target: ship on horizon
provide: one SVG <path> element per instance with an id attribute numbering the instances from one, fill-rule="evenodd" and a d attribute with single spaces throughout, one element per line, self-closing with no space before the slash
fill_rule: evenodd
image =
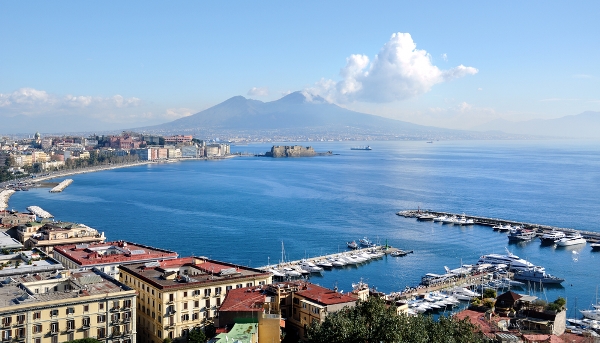
<path id="1" fill-rule="evenodd" d="M 360 146 L 356 147 L 351 147 L 351 150 L 371 150 L 373 149 L 369 146 Z"/>

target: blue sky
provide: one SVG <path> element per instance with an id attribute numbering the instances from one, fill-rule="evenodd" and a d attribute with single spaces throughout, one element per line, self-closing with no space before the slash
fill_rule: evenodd
<path id="1" fill-rule="evenodd" d="M 597 19 L 600 1 L 565 2 L 541 1 L 490 3 L 486 2 L 423 2 L 293 1 L 169 2 L 139 1 L 88 2 L 6 1 L 0 3 L 0 121 L 10 123 L 18 114 L 30 118 L 77 117 L 94 128 L 126 128 L 164 122 L 198 112 L 238 94 L 268 102 L 291 91 L 306 90 L 321 95 L 346 108 L 427 125 L 469 128 L 497 118 L 520 120 L 535 118 L 552 118 L 600 109 L 600 24 Z M 403 63 L 383 63 L 398 57 Z"/>

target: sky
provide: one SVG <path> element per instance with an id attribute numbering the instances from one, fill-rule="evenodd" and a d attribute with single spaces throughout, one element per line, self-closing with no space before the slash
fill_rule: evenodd
<path id="1" fill-rule="evenodd" d="M 468 129 L 499 118 L 516 121 L 537 118 L 548 119 L 600 110 L 600 23 L 596 18 L 600 10 L 599 1 L 512 1 L 499 3 L 467 1 L 402 2 L 398 1 L 239 1 L 217 2 L 183 1 L 112 1 L 92 2 L 70 1 L 2 1 L 0 5 L 0 115 L 0 130 L 25 119 L 34 131 L 47 132 L 54 127 L 83 130 L 118 129 L 158 124 L 196 113 L 238 95 L 263 101 L 273 101 L 295 90 L 321 96 L 345 108 L 424 125 Z"/>

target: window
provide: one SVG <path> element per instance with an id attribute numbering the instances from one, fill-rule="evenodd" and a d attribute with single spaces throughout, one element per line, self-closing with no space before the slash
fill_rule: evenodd
<path id="1" fill-rule="evenodd" d="M 25 315 L 23 314 L 19 315 L 17 315 L 17 324 L 20 325 L 24 324 L 25 320 Z"/>
<path id="2" fill-rule="evenodd" d="M 67 323 L 67 330 L 74 330 L 75 328 L 75 321 L 73 320 L 68 320 Z"/>
<path id="3" fill-rule="evenodd" d="M 220 295 L 221 293 L 222 287 L 216 287 L 215 290 L 215 295 Z"/>
<path id="4" fill-rule="evenodd" d="M 102 323 L 106 321 L 106 319 L 105 315 L 98 315 L 97 318 L 97 323 Z"/>
<path id="5" fill-rule="evenodd" d="M 247 282 L 246 287 L 252 287 L 253 285 L 253 283 L 248 283 Z"/>
<path id="6" fill-rule="evenodd" d="M 207 299 L 205 302 L 205 306 L 207 309 L 210 308 L 210 299 Z"/>
<path id="7" fill-rule="evenodd" d="M 199 306 L 199 301 L 197 300 L 195 301 L 194 302 L 194 308 L 198 308 Z"/>
<path id="8" fill-rule="evenodd" d="M 100 338 L 105 338 L 105 328 L 98 328 L 97 331 L 97 337 Z"/>
<path id="9" fill-rule="evenodd" d="M 199 318 L 199 314 L 200 313 L 197 312 L 193 313 L 192 318 L 192 320 L 198 320 Z"/>
<path id="10" fill-rule="evenodd" d="M 183 292 L 183 297 L 187 297 L 188 296 L 188 292 L 186 291 Z"/>
<path id="11" fill-rule="evenodd" d="M 173 294 L 169 294 L 169 302 L 173 302 L 174 300 L 174 295 Z"/>
<path id="12" fill-rule="evenodd" d="M 131 306 L 131 300 L 124 300 L 123 305 L 124 308 L 130 308 Z"/>
<path id="13" fill-rule="evenodd" d="M 42 318 L 41 317 L 41 311 L 37 311 L 33 313 L 33 318 L 34 320 Z"/>
<path id="14" fill-rule="evenodd" d="M 58 309 L 54 309 L 50 311 L 50 315 L 51 317 L 58 316 Z"/>
<path id="15" fill-rule="evenodd" d="M 2 339 L 5 340 L 10 340 L 12 339 L 11 330 L 3 330 L 2 333 Z"/>
<path id="16" fill-rule="evenodd" d="M 183 305 L 183 309 L 186 310 L 188 309 L 188 302 L 184 302 Z"/>
<path id="17" fill-rule="evenodd" d="M 99 303 L 99 310 L 103 310 L 104 308 L 104 303 L 100 302 L 102 303 Z"/>
<path id="18" fill-rule="evenodd" d="M 82 320 L 82 326 L 85 327 L 89 327 L 90 325 L 90 318 L 88 317 L 84 317 Z"/>
<path id="19" fill-rule="evenodd" d="M 89 338 L 89 330 L 84 330 L 83 333 L 83 338 Z"/>
<path id="20" fill-rule="evenodd" d="M 67 335 L 68 342 L 69 341 L 75 340 L 74 339 L 74 334 L 73 332 L 69 332 Z"/>
<path id="21" fill-rule="evenodd" d="M 39 338 L 35 338 L 34 340 L 34 343 L 41 343 L 41 338 L 37 337 Z"/>
<path id="22" fill-rule="evenodd" d="M 120 307 L 120 302 L 118 301 L 114 301 L 113 304 L 113 309 L 119 309 Z"/>
<path id="23" fill-rule="evenodd" d="M 89 312 L 89 305 L 84 305 L 83 308 L 84 313 L 85 312 Z"/>
<path id="24" fill-rule="evenodd" d="M 236 287 L 236 289 L 242 288 L 244 286 L 241 284 L 237 284 Z"/>
<path id="25" fill-rule="evenodd" d="M 24 338 L 25 336 L 25 328 L 19 328 L 16 330 L 16 334 L 17 338 Z"/>
<path id="26" fill-rule="evenodd" d="M 228 291 L 232 289 L 232 286 L 226 286 L 226 292 L 230 292 Z"/>
<path id="27" fill-rule="evenodd" d="M 112 322 L 118 322 L 120 319 L 120 314 L 118 313 L 116 313 L 112 315 Z"/>
<path id="28" fill-rule="evenodd" d="M 193 293 L 194 296 L 196 296 L 200 295 L 201 291 L 200 293 L 200 290 L 194 290 Z"/>
<path id="29" fill-rule="evenodd" d="M 41 333 L 42 331 L 42 325 L 40 324 L 36 324 L 34 325 L 33 326 L 33 333 Z"/>
<path id="30" fill-rule="evenodd" d="M 66 310 L 67 315 L 72 314 L 74 314 L 75 310 L 73 307 L 68 307 Z"/>
<path id="31" fill-rule="evenodd" d="M 206 288 L 205 290 L 204 288 L 204 295 L 206 296 L 210 296 L 211 294 L 211 290 L 210 288 Z"/>
<path id="32" fill-rule="evenodd" d="M 217 298 L 216 301 L 216 306 L 220 306 L 221 304 L 221 298 Z"/>
<path id="33" fill-rule="evenodd" d="M 51 343 L 58 343 L 58 336 L 56 335 L 54 336 L 52 336 L 51 341 Z"/>
<path id="34" fill-rule="evenodd" d="M 123 314 L 123 318 L 124 322 L 128 322 L 130 319 L 130 313 L 128 312 L 124 312 Z M 154 317 L 154 311 L 153 313 L 153 319 Z"/>
<path id="35" fill-rule="evenodd" d="M 58 322 L 54 322 L 50 324 L 50 329 L 51 333 L 58 333 L 59 329 L 59 324 Z"/>
<path id="36" fill-rule="evenodd" d="M 184 314 L 181 316 L 181 320 L 184 321 L 188 321 L 189 319 L 189 314 Z"/>

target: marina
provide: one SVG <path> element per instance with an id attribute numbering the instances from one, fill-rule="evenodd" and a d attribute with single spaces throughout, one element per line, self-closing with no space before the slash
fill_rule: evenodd
<path id="1" fill-rule="evenodd" d="M 563 234 L 562 238 L 566 235 L 572 236 L 578 234 L 587 240 L 596 241 L 600 241 L 600 233 L 598 232 L 576 230 L 571 228 L 563 228 L 540 224 L 514 221 L 504 219 L 492 218 L 453 213 L 419 209 L 417 210 L 408 210 L 397 212 L 396 215 L 408 218 L 416 218 L 420 221 L 425 221 L 432 220 L 436 221 L 435 218 L 462 218 L 471 224 L 489 226 L 499 231 L 508 231 L 510 226 L 531 230 L 535 231 L 540 236 L 544 234 L 557 232 Z M 452 223 L 446 221 L 438 220 L 444 223 Z"/>
<path id="2" fill-rule="evenodd" d="M 69 186 L 73 181 L 72 179 L 65 179 L 56 186 L 51 189 L 50 192 L 53 193 L 57 193 L 61 192 Z"/>

